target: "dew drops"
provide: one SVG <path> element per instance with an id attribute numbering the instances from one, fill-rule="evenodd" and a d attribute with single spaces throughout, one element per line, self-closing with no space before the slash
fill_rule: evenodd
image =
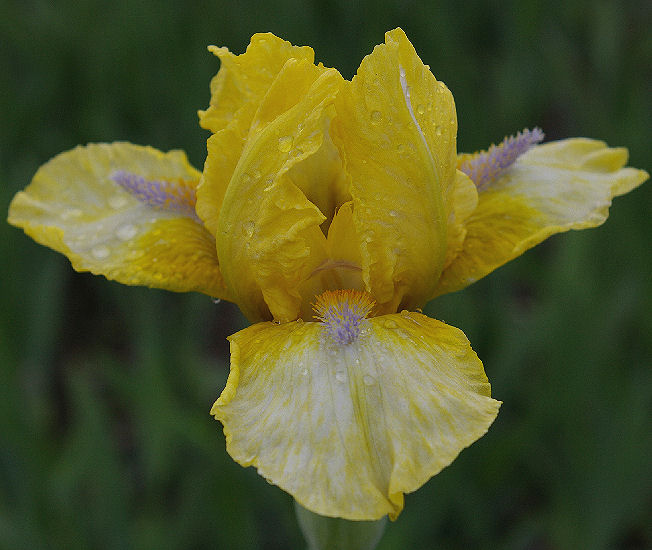
<path id="1" fill-rule="evenodd" d="M 420 104 L 418 104 L 416 110 L 419 115 L 423 115 L 424 114 L 426 109 L 425 109 L 424 105 Z"/>
<path id="2" fill-rule="evenodd" d="M 398 324 L 392 319 L 386 319 L 385 321 L 384 319 L 383 326 L 386 328 L 390 329 L 394 329 L 398 328 Z"/>
<path id="3" fill-rule="evenodd" d="M 285 136 L 278 139 L 278 148 L 280 152 L 287 153 L 291 150 L 293 142 L 293 138 L 290 136 Z"/>
<path id="4" fill-rule="evenodd" d="M 396 217 L 400 214 L 395 210 L 391 210 L 388 212 L 389 216 L 394 217 Z"/>
<path id="5" fill-rule="evenodd" d="M 68 209 L 61 213 L 60 217 L 64 220 L 70 220 L 68 219 L 78 218 L 82 215 L 82 211 L 79 209 L 75 208 L 73 209 Z"/>
<path id="6" fill-rule="evenodd" d="M 123 195 L 115 195 L 110 198 L 108 202 L 110 207 L 117 210 L 125 207 L 128 202 L 127 198 Z"/>
<path id="7" fill-rule="evenodd" d="M 132 250 L 127 254 L 126 259 L 132 261 L 137 260 L 143 257 L 145 253 L 141 250 Z"/>
<path id="8" fill-rule="evenodd" d="M 104 245 L 98 245 L 91 250 L 91 254 L 97 259 L 103 259 L 107 258 L 110 254 L 110 251 L 108 247 Z"/>
<path id="9" fill-rule="evenodd" d="M 137 227 L 131 224 L 127 224 L 120 227 L 116 230 L 116 235 L 119 239 L 123 241 L 127 241 L 131 239 L 138 233 Z"/>
<path id="10" fill-rule="evenodd" d="M 254 232 L 255 224 L 253 220 L 245 221 L 242 225 L 242 233 L 248 238 L 252 237 L 252 236 Z"/>
<path id="11" fill-rule="evenodd" d="M 441 136 L 442 134 L 442 129 L 440 125 L 438 125 L 435 127 L 435 131 L 436 135 Z"/>
<path id="12" fill-rule="evenodd" d="M 221 299 L 217 298 L 212 298 L 212 300 L 213 304 L 217 305 L 221 303 Z"/>
<path id="13" fill-rule="evenodd" d="M 382 114 L 379 110 L 374 110 L 370 113 L 370 117 L 372 124 L 379 124 L 382 120 Z"/>
<path id="14" fill-rule="evenodd" d="M 373 376 L 369 375 L 364 375 L 363 377 L 363 381 L 366 386 L 371 386 L 375 384 L 376 382 L 376 380 Z"/>
<path id="15" fill-rule="evenodd" d="M 341 370 L 340 370 L 336 372 L 335 377 L 335 378 L 338 382 L 343 383 L 346 381 L 346 375 L 345 371 Z"/>

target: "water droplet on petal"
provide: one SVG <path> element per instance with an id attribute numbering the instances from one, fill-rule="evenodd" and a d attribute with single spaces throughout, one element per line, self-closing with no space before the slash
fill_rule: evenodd
<path id="1" fill-rule="evenodd" d="M 390 329 L 394 329 L 398 328 L 398 324 L 392 319 L 391 318 L 389 319 L 384 320 L 383 325 L 386 328 Z"/>
<path id="2" fill-rule="evenodd" d="M 364 384 L 368 386 L 371 386 L 375 384 L 376 383 L 376 379 L 373 376 L 369 375 L 364 375 L 363 380 Z"/>
<path id="3" fill-rule="evenodd" d="M 345 371 L 341 370 L 340 370 L 336 372 L 335 377 L 338 382 L 343 383 L 346 381 L 346 375 Z"/>
<path id="4" fill-rule="evenodd" d="M 278 148 L 280 152 L 286 153 L 290 151 L 292 147 L 293 142 L 293 138 L 290 136 L 285 136 L 278 139 Z"/>
<path id="5" fill-rule="evenodd" d="M 435 128 L 435 133 L 439 136 L 443 135 L 442 134 L 442 129 L 440 125 L 437 125 Z"/>
<path id="6" fill-rule="evenodd" d="M 391 210 L 387 213 L 392 217 L 396 217 L 400 214 L 395 210 Z"/>
<path id="7" fill-rule="evenodd" d="M 127 198 L 123 195 L 114 195 L 108 200 L 109 204 L 112 208 L 117 210 L 118 209 L 124 208 L 127 204 L 128 202 Z"/>
<path id="8" fill-rule="evenodd" d="M 138 231 L 135 225 L 127 224 L 120 227 L 116 230 L 116 236 L 123 241 L 127 241 L 131 239 L 136 235 Z"/>
<path id="9" fill-rule="evenodd" d="M 212 302 L 216 305 L 220 303 L 221 301 L 221 299 L 217 298 L 212 298 Z"/>
<path id="10" fill-rule="evenodd" d="M 253 220 L 249 220 L 249 221 L 244 222 L 242 226 L 242 231 L 245 236 L 249 238 L 253 235 L 255 226 L 255 222 Z"/>
<path id="11" fill-rule="evenodd" d="M 107 258 L 110 254 L 110 251 L 108 247 L 104 245 L 98 245 L 91 250 L 91 254 L 97 259 L 103 259 Z"/>
<path id="12" fill-rule="evenodd" d="M 145 255 L 144 251 L 140 250 L 132 250 L 126 256 L 127 260 L 133 261 L 139 259 Z"/>
<path id="13" fill-rule="evenodd" d="M 382 114 L 379 110 L 374 110 L 370 112 L 370 117 L 372 124 L 379 124 L 382 120 Z"/>
<path id="14" fill-rule="evenodd" d="M 64 220 L 68 220 L 73 218 L 77 218 L 81 216 L 83 212 L 79 209 L 75 208 L 73 209 L 68 209 L 61 213 L 60 217 Z"/>
<path id="15" fill-rule="evenodd" d="M 420 104 L 418 104 L 416 110 L 419 115 L 423 115 L 425 113 L 425 109 L 424 105 Z"/>

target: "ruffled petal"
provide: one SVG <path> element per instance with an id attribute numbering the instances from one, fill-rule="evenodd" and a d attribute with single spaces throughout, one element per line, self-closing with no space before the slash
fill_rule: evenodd
<path id="1" fill-rule="evenodd" d="M 326 258 L 326 238 L 320 227 L 326 217 L 302 190 L 302 183 L 306 178 L 305 171 L 293 176 L 292 169 L 319 152 L 323 144 L 333 108 L 332 104 L 343 80 L 336 70 L 317 67 L 303 60 L 289 59 L 279 73 L 263 100 L 253 121 L 247 141 L 225 195 L 216 238 L 218 253 L 227 285 L 234 290 L 235 300 L 249 319 L 255 321 L 272 318 L 283 321 L 295 320 L 299 315 L 302 299 L 299 287 Z M 312 165 L 316 179 L 320 177 L 320 165 Z"/>
<path id="2" fill-rule="evenodd" d="M 479 195 L 478 206 L 465 223 L 467 233 L 460 252 L 443 272 L 433 297 L 464 288 L 553 234 L 573 229 L 582 229 L 598 226 L 606 220 L 613 197 L 627 192 L 644 182 L 650 176 L 644 171 L 624 166 L 629 158 L 625 148 L 609 148 L 604 142 L 582 138 L 575 138 L 536 146 L 519 158 L 502 177 L 487 186 Z"/>
<path id="3" fill-rule="evenodd" d="M 309 47 L 297 47 L 269 33 L 254 34 L 245 53 L 241 55 L 233 55 L 227 48 L 209 47 L 210 51 L 220 58 L 221 68 L 211 82 L 211 99 L 209 109 L 199 112 L 200 125 L 214 133 L 207 141 L 208 153 L 201 182 L 197 192 L 197 213 L 212 234 L 216 235 L 219 216 L 226 189 L 244 148 L 251 124 L 264 97 L 286 62 L 291 59 L 304 61 L 312 65 L 315 52 Z"/>
<path id="4" fill-rule="evenodd" d="M 227 385 L 210 412 L 224 424 L 228 453 L 243 466 L 253 465 L 268 480 L 291 494 L 301 505 L 319 514 L 355 520 L 377 519 L 388 513 L 394 520 L 403 508 L 403 493 L 414 491 L 455 459 L 459 452 L 484 434 L 497 415 L 500 403 L 490 398 L 490 387 L 480 361 L 461 331 L 420 314 L 405 312 L 363 320 L 357 339 L 348 344 L 336 344 L 323 324 L 299 321 L 285 324 L 259 323 L 231 336 L 231 370 Z"/>
<path id="5" fill-rule="evenodd" d="M 177 291 L 198 291 L 212 296 L 229 299 L 230 295 L 224 285 L 218 264 L 214 238 L 208 233 L 194 213 L 195 190 L 200 174 L 188 164 L 185 154 L 181 151 L 161 152 L 152 148 L 125 143 L 87 145 L 58 155 L 40 168 L 27 188 L 16 195 L 10 206 L 8 222 L 22 228 L 33 239 L 66 255 L 76 271 L 90 271 L 125 284 L 143 285 Z"/>
<path id="6" fill-rule="evenodd" d="M 276 76 L 289 59 L 305 60 L 311 64 L 314 60 L 314 51 L 308 46 L 294 46 L 270 33 L 258 33 L 253 35 L 245 53 L 237 56 L 224 47 L 210 46 L 209 50 L 220 59 L 220 69 L 211 82 L 211 97 L 209 109 L 199 112 L 201 126 L 215 133 L 224 128 L 241 115 L 241 109 L 250 104 L 254 105 L 254 113 Z"/>
<path id="7" fill-rule="evenodd" d="M 392 312 L 401 307 L 413 308 L 422 305 L 431 295 L 444 263 L 447 244 L 447 225 L 455 183 L 457 123 L 453 99 L 449 90 L 437 80 L 419 58 L 401 29 L 386 33 L 386 41 L 363 60 L 353 80 L 343 91 L 336 104 L 338 115 L 334 121 L 334 140 L 340 149 L 352 181 L 353 215 L 362 243 L 363 275 L 365 283 L 377 302 L 380 311 Z"/>

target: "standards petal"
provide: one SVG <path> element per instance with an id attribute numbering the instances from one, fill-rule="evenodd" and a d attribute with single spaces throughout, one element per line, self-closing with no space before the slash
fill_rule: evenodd
<path id="1" fill-rule="evenodd" d="M 238 117 L 240 110 L 248 104 L 253 104 L 257 108 L 276 76 L 288 59 L 307 60 L 311 65 L 314 60 L 314 51 L 308 46 L 294 46 L 270 33 L 258 33 L 253 35 L 245 53 L 240 55 L 235 55 L 226 48 L 212 46 L 208 49 L 220 59 L 221 65 L 220 69 L 211 82 L 211 97 L 209 109 L 199 112 L 201 126 L 215 133 L 227 126 L 233 119 Z"/>
<path id="2" fill-rule="evenodd" d="M 307 177 L 306 169 L 297 174 L 293 169 L 318 154 L 325 141 L 329 121 L 332 116 L 332 104 L 343 80 L 336 70 L 317 67 L 306 61 L 291 59 L 284 66 L 268 91 L 256 114 L 246 144 L 225 194 L 216 237 L 218 253 L 227 285 L 234 290 L 234 299 L 251 321 L 273 318 L 283 321 L 296 319 L 300 311 L 302 299 L 299 287 L 326 258 L 326 238 L 320 227 L 326 217 L 310 199 L 309 189 L 305 185 Z M 310 164 L 315 179 L 320 182 L 322 166 Z"/>
<path id="3" fill-rule="evenodd" d="M 377 519 L 388 513 L 393 520 L 403 508 L 403 493 L 414 491 L 448 464 L 467 446 L 483 435 L 496 417 L 500 403 L 490 398 L 490 387 L 480 362 L 461 331 L 417 313 L 406 312 L 364 320 L 357 340 L 347 344 L 337 344 L 321 323 L 256 324 L 230 337 L 232 354 L 228 384 L 210 412 L 224 424 L 228 451 L 239 464 L 256 466 L 260 474 L 294 496 L 301 505 L 317 513 L 354 520 Z"/>
<path id="4" fill-rule="evenodd" d="M 347 172 L 351 175 L 354 219 L 361 238 L 364 282 L 376 300 L 380 311 L 392 312 L 401 307 L 413 308 L 423 304 L 431 295 L 444 263 L 447 244 L 447 226 L 455 181 L 456 160 L 455 145 L 457 125 L 454 104 L 450 91 L 438 81 L 421 61 L 401 29 L 386 33 L 386 41 L 363 60 L 353 80 L 341 93 L 336 104 L 338 115 L 334 121 L 334 140 L 342 152 Z"/>
<path id="5" fill-rule="evenodd" d="M 66 255 L 76 270 L 93 272 L 125 284 L 144 285 L 178 291 L 197 291 L 221 298 L 229 298 L 220 273 L 213 237 L 207 232 L 194 213 L 194 192 L 200 174 L 188 164 L 185 154 L 180 151 L 163 153 L 152 148 L 125 143 L 93 144 L 60 154 L 41 167 L 26 190 L 17 194 L 10 207 L 9 223 L 20 227 L 35 240 Z"/>
<path id="6" fill-rule="evenodd" d="M 220 58 L 221 68 L 211 82 L 211 97 L 209 109 L 199 112 L 200 125 L 214 133 L 207 141 L 208 153 L 201 182 L 197 194 L 197 213 L 214 236 L 217 232 L 218 221 L 227 187 L 244 148 L 251 124 L 263 99 L 287 61 L 291 59 L 313 65 L 314 53 L 310 47 L 296 47 L 270 33 L 261 33 L 253 36 L 246 52 L 241 55 L 234 55 L 226 48 L 210 47 L 211 51 Z"/>
<path id="7" fill-rule="evenodd" d="M 623 148 L 609 148 L 604 142 L 582 138 L 575 138 L 536 146 L 519 158 L 504 175 L 480 192 L 478 206 L 466 222 L 467 233 L 460 252 L 443 272 L 433 297 L 464 288 L 553 234 L 573 229 L 583 229 L 598 226 L 606 220 L 613 197 L 627 192 L 644 182 L 649 176 L 645 171 L 627 167 L 627 150 Z"/>

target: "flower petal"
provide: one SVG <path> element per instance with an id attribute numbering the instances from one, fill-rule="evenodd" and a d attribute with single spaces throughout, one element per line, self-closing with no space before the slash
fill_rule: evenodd
<path id="1" fill-rule="evenodd" d="M 194 190 L 200 174 L 188 164 L 185 154 L 179 150 L 163 153 L 152 148 L 125 143 L 93 144 L 60 154 L 41 167 L 26 190 L 16 195 L 9 209 L 9 222 L 23 229 L 33 239 L 66 255 L 77 271 L 89 271 L 126 284 L 151 286 L 176 291 L 197 291 L 221 298 L 229 298 L 220 273 L 213 237 L 203 227 L 194 213 Z"/>
<path id="2" fill-rule="evenodd" d="M 270 33 L 254 34 L 245 53 L 241 55 L 233 55 L 227 48 L 209 47 L 210 51 L 220 58 L 221 68 L 211 82 L 211 99 L 209 109 L 199 112 L 200 126 L 215 132 L 207 141 L 208 153 L 201 182 L 197 194 L 197 213 L 214 236 L 217 232 L 218 220 L 227 186 L 244 148 L 249 130 L 255 115 L 265 95 L 288 59 L 303 60 L 312 65 L 315 52 L 309 47 L 296 47 Z"/>
<path id="3" fill-rule="evenodd" d="M 211 82 L 211 97 L 209 109 L 199 112 L 201 126 L 215 133 L 230 124 L 232 120 L 238 117 L 242 108 L 250 104 L 257 108 L 278 73 L 289 59 L 303 59 L 312 64 L 314 60 L 314 51 L 308 46 L 297 47 L 270 33 L 258 33 L 253 35 L 245 53 L 237 56 L 224 47 L 210 46 L 209 50 L 220 59 L 221 67 Z"/>
<path id="4" fill-rule="evenodd" d="M 455 181 L 456 161 L 456 115 L 451 93 L 423 64 L 401 29 L 386 33 L 386 41 L 363 60 L 352 82 L 343 91 L 336 104 L 337 116 L 334 122 L 334 141 L 339 146 L 345 161 L 345 168 L 351 176 L 351 193 L 354 204 L 354 219 L 362 240 L 363 277 L 368 290 L 376 300 L 380 311 L 395 311 L 400 307 L 419 307 L 430 297 L 443 266 L 447 247 L 446 232 Z"/>
<path id="5" fill-rule="evenodd" d="M 598 226 L 606 220 L 613 197 L 627 192 L 644 182 L 649 177 L 645 171 L 627 167 L 623 168 L 627 161 L 627 150 L 623 148 L 609 148 L 604 142 L 582 138 L 575 138 L 536 146 L 519 158 L 509 170 L 480 193 L 478 206 L 466 223 L 467 233 L 460 252 L 443 272 L 433 297 L 464 288 L 553 234 L 573 229 L 581 229 Z"/>
<path id="6" fill-rule="evenodd" d="M 317 67 L 303 60 L 290 59 L 284 66 L 268 91 L 253 122 L 246 144 L 225 195 L 216 238 L 218 253 L 227 285 L 235 291 L 235 301 L 251 321 L 273 318 L 283 321 L 297 319 L 302 301 L 299 286 L 326 257 L 326 238 L 320 227 L 326 217 L 301 189 L 303 174 L 294 181 L 290 170 L 318 152 L 324 142 L 327 122 L 332 116 L 332 104 L 343 80 L 336 70 Z M 319 166 L 313 166 L 315 177 L 319 178 Z"/>
<path id="7" fill-rule="evenodd" d="M 254 465 L 265 478 L 293 495 L 301 505 L 319 514 L 355 520 L 377 519 L 388 513 L 394 520 L 403 508 L 403 493 L 414 491 L 455 459 L 459 452 L 484 434 L 496 416 L 500 403 L 490 398 L 490 387 L 480 362 L 461 331 L 420 314 L 406 312 L 364 320 L 358 338 L 350 344 L 336 345 L 323 324 L 299 321 L 285 324 L 259 323 L 231 336 L 231 370 L 227 385 L 210 412 L 224 424 L 228 453 L 243 466 Z"/>

